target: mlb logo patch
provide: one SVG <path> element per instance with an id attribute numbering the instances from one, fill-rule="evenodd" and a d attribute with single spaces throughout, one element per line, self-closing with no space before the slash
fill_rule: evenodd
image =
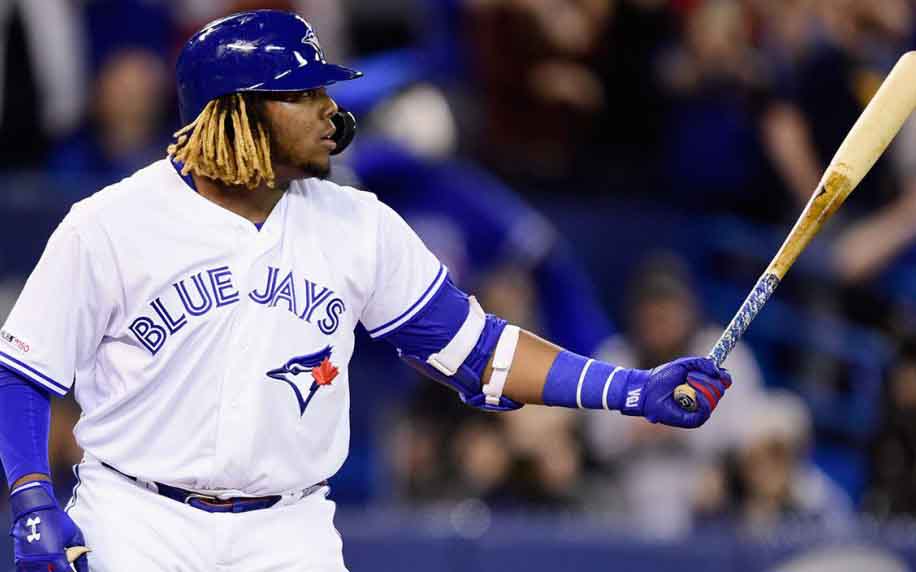
<path id="1" fill-rule="evenodd" d="M 5 342 L 17 350 L 22 353 L 28 353 L 31 349 L 29 344 L 4 330 L 0 332 L 0 338 Z"/>

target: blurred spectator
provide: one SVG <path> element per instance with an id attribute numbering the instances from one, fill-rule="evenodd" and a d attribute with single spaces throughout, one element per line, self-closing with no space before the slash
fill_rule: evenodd
<path id="1" fill-rule="evenodd" d="M 658 75 L 653 71 L 661 54 L 679 41 L 676 12 L 667 0 L 613 0 L 608 2 L 610 9 L 607 28 L 589 61 L 601 81 L 606 107 L 589 133 L 589 144 L 579 156 L 575 168 L 598 183 L 576 190 L 580 193 L 594 192 L 606 194 L 608 187 L 618 194 L 629 191 L 640 196 L 660 185 L 661 167 L 660 146 L 669 134 L 663 111 L 665 103 Z"/>
<path id="2" fill-rule="evenodd" d="M 511 482 L 521 491 L 519 495 L 526 505 L 534 508 L 583 509 L 589 501 L 583 493 L 585 463 L 584 450 L 577 429 L 576 412 L 558 408 L 528 407 L 503 416 L 504 436 L 503 447 L 507 448 L 514 460 L 515 473 Z"/>
<path id="3" fill-rule="evenodd" d="M 173 52 L 173 43 L 177 39 L 172 7 L 169 0 L 84 0 L 83 5 L 83 12 L 89 39 L 89 60 L 93 75 L 98 75 L 99 71 L 113 54 L 133 49 L 140 49 L 151 52 L 163 60 L 171 59 Z"/>
<path id="4" fill-rule="evenodd" d="M 603 0 L 580 0 L 559 2 L 549 0 L 527 1 L 507 0 L 485 1 L 468 0 L 463 3 L 463 40 L 470 53 L 471 83 L 479 108 L 479 132 L 473 134 L 472 153 L 480 162 L 514 183 L 569 177 L 574 158 L 588 138 L 595 120 L 605 109 L 605 96 L 600 79 L 589 62 L 597 53 L 611 15 L 613 3 Z"/>
<path id="5" fill-rule="evenodd" d="M 75 127 L 83 110 L 86 94 L 85 78 L 84 35 L 78 15 L 69 0 L 10 0 L 0 4 L 0 76 L 2 83 L 0 94 L 0 169 L 36 167 L 43 161 L 53 140 Z"/>
<path id="6" fill-rule="evenodd" d="M 913 477 L 916 472 L 916 340 L 910 339 L 901 348 L 896 362 L 890 369 L 884 391 L 881 427 L 871 443 L 871 480 L 864 501 L 865 508 L 879 517 L 907 516 L 916 517 L 916 488 Z"/>
<path id="7" fill-rule="evenodd" d="M 584 506 L 582 490 L 584 459 L 571 412 L 554 408 L 526 407 L 519 411 L 496 415 L 472 411 L 461 405 L 442 388 L 428 384 L 417 388 L 409 415 L 398 415 L 388 439 L 389 458 L 392 468 L 396 494 L 402 504 L 419 507 L 476 498 L 494 509 L 513 510 L 549 509 L 575 509 Z M 439 405 L 445 399 L 450 405 Z"/>
<path id="8" fill-rule="evenodd" d="M 139 168 L 164 155 L 173 123 L 171 119 L 174 98 L 171 79 L 165 63 L 169 56 L 174 32 L 170 8 L 164 0 L 91 0 L 84 5 L 85 24 L 90 33 L 90 59 L 92 74 L 91 101 L 80 129 L 59 143 L 48 161 L 50 171 L 68 182 L 78 196 L 93 192 L 130 174 Z"/>
<path id="9" fill-rule="evenodd" d="M 835 239 L 834 256 L 835 268 L 840 278 L 850 284 L 880 286 L 887 294 L 905 302 L 912 294 L 916 233 L 916 149 L 916 118 L 905 123 L 888 151 L 895 174 L 900 181 L 901 193 L 895 200 L 861 217 L 848 217 L 847 224 Z M 899 323 L 901 331 L 911 331 L 912 327 Z"/>
<path id="10" fill-rule="evenodd" d="M 293 11 L 308 19 L 319 35 L 323 49 L 336 60 L 345 59 L 350 53 L 345 3 L 338 0 L 183 0 L 172 2 L 183 37 L 188 37 L 206 23 L 235 12 L 259 9 L 276 9 Z"/>
<path id="11" fill-rule="evenodd" d="M 794 201 L 784 184 L 799 176 L 794 162 L 780 161 L 780 157 L 793 157 L 799 146 L 791 133 L 772 134 L 774 120 L 791 130 L 794 116 L 785 111 L 778 115 L 771 113 L 773 76 L 753 43 L 749 14 L 744 4 L 730 0 L 700 0 L 685 16 L 682 44 L 676 45 L 660 63 L 660 74 L 670 100 L 667 109 L 667 131 L 663 157 L 667 190 L 671 200 L 684 209 L 734 213 L 763 222 L 780 221 L 793 211 Z M 769 145 L 774 141 L 789 146 L 783 154 Z"/>
<path id="12" fill-rule="evenodd" d="M 819 33 L 814 36 L 817 40 L 802 59 L 787 91 L 806 118 L 811 140 L 821 169 L 827 164 L 890 68 L 910 41 L 913 27 L 913 6 L 906 0 L 883 0 L 864 2 L 856 0 L 817 0 L 814 5 Z M 885 204 L 897 194 L 898 188 L 886 159 L 881 159 L 862 182 L 859 190 L 850 197 L 843 213 L 871 208 Z M 798 188 L 799 198 L 806 202 L 812 191 Z"/>
<path id="13" fill-rule="evenodd" d="M 848 220 L 848 224 L 836 239 L 834 252 L 837 272 L 842 279 L 851 283 L 861 283 L 877 277 L 895 263 L 902 254 L 906 254 L 911 248 L 916 235 L 916 178 L 911 177 L 906 180 L 901 195 L 894 201 L 859 219 Z"/>
<path id="14" fill-rule="evenodd" d="M 800 398 L 787 392 L 774 392 L 767 395 L 758 395 L 753 405 L 744 412 L 742 424 L 735 428 L 741 440 L 733 455 L 723 465 L 705 474 L 698 488 L 696 510 L 701 521 L 725 516 L 736 521 L 751 534 L 764 534 L 784 520 L 795 520 L 839 530 L 849 524 L 852 516 L 852 505 L 845 493 L 810 461 L 811 421 L 807 408 Z"/>
<path id="15" fill-rule="evenodd" d="M 166 107 L 170 100 L 167 94 L 169 85 L 164 62 L 154 53 L 147 50 L 129 48 L 109 54 L 100 68 L 95 84 L 91 119 L 87 126 L 63 142 L 56 150 L 49 163 L 50 172 L 72 180 L 87 177 L 86 185 L 89 189 L 114 182 L 129 175 L 141 167 L 163 156 L 170 137 L 163 125 Z"/>
<path id="16" fill-rule="evenodd" d="M 700 431 L 675 431 L 640 420 L 595 412 L 587 416 L 586 434 L 589 453 L 604 473 L 594 480 L 598 502 L 606 510 L 626 510 L 638 525 L 659 534 L 680 534 L 690 526 L 690 508 L 682 500 L 689 497 L 702 471 L 717 462 L 720 455 L 737 444 L 748 410 L 758 408 L 757 400 L 762 390 L 761 374 L 752 354 L 740 343 L 723 363 L 736 381 L 727 398 L 722 401 L 713 417 Z M 648 258 L 635 272 L 629 283 L 627 305 L 629 313 L 625 332 L 612 338 L 600 353 L 601 359 L 625 367 L 650 367 L 679 355 L 706 355 L 719 336 L 723 328 L 705 323 L 684 262 L 672 254 L 658 254 Z"/>

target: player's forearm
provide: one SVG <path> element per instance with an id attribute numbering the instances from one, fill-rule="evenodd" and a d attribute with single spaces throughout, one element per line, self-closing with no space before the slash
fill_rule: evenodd
<path id="1" fill-rule="evenodd" d="M 705 422 L 732 382 L 728 373 L 720 369 L 708 358 L 683 358 L 650 370 L 624 368 L 565 350 L 528 332 L 520 331 L 512 353 L 513 343 L 504 344 L 504 339 L 515 340 L 515 333 L 510 325 L 503 332 L 483 375 L 486 382 L 482 389 L 483 393 L 493 398 L 506 398 L 518 404 L 538 404 L 571 408 L 615 410 L 627 415 L 643 416 L 652 421 L 682 427 L 696 427 Z M 681 408 L 672 396 L 675 387 L 688 382 L 703 402 L 701 409 L 689 412 Z M 505 383 L 501 385 L 498 374 L 505 376 Z"/>
<path id="2" fill-rule="evenodd" d="M 564 349 L 525 330 L 521 330 L 516 351 L 503 393 L 509 398 L 521 403 L 534 404 L 542 404 L 544 385 L 551 367 L 559 354 Z M 484 372 L 483 380 L 490 379 L 492 372 L 492 357 Z"/>

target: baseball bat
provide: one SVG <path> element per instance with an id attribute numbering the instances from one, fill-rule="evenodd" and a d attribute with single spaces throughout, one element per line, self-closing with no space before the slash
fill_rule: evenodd
<path id="1" fill-rule="evenodd" d="M 799 255 L 865 176 L 889 144 L 916 106 L 916 51 L 909 51 L 900 58 L 852 127 L 830 162 L 812 196 L 785 241 L 708 355 L 717 365 L 721 365 L 754 318 L 765 304 Z M 693 412 L 698 408 L 695 389 L 685 383 L 674 389 L 674 397 L 682 409 Z"/>

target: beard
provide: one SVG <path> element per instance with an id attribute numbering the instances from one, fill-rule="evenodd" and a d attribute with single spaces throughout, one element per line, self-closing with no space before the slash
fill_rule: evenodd
<path id="1" fill-rule="evenodd" d="M 311 161 L 299 165 L 298 167 L 304 174 L 304 178 L 310 178 L 327 179 L 331 173 L 331 165 L 329 160 L 326 164 L 322 164 Z"/>
<path id="2" fill-rule="evenodd" d="M 293 179 L 299 179 L 312 178 L 325 179 L 329 177 L 331 173 L 331 163 L 329 158 L 322 162 L 311 158 L 305 159 L 299 157 L 295 157 L 293 152 L 283 149 L 272 149 L 272 160 L 275 171 L 278 175 L 282 173 Z"/>

